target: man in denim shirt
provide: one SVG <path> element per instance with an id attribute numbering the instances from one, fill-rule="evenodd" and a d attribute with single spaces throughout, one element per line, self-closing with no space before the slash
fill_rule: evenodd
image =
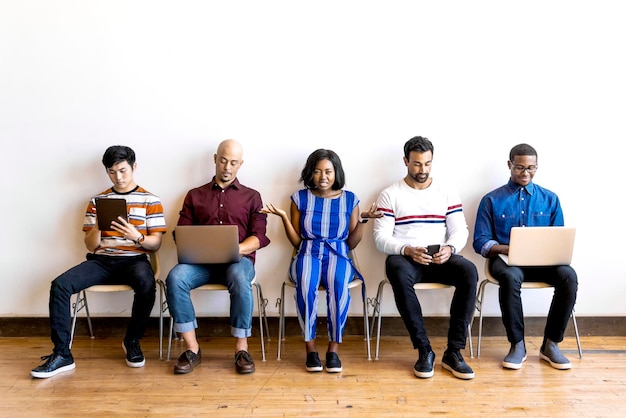
<path id="1" fill-rule="evenodd" d="M 520 369 L 527 356 L 524 340 L 524 325 L 521 296 L 521 286 L 523 281 L 539 281 L 548 283 L 556 288 L 547 319 L 540 356 L 554 368 L 562 370 L 571 368 L 571 363 L 559 350 L 558 345 L 563 339 L 565 330 L 576 300 L 577 290 L 577 275 L 573 268 L 567 265 L 544 267 L 520 267 L 508 266 L 497 254 L 508 254 L 511 228 L 515 226 L 564 226 L 563 214 L 558 197 L 555 193 L 539 186 L 532 181 L 538 167 L 538 159 L 536 150 L 528 144 L 518 144 L 511 149 L 508 164 L 510 171 L 510 179 L 507 184 L 492 191 L 483 197 L 478 209 L 474 233 L 473 247 L 476 252 L 487 258 L 491 258 L 490 272 L 499 282 L 499 299 L 503 322 L 511 348 L 501 364 L 506 369 Z"/>

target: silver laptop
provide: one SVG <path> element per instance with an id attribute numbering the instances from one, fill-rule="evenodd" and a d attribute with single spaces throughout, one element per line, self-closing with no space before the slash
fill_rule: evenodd
<path id="1" fill-rule="evenodd" d="M 186 225 L 175 227 L 175 241 L 177 249 L 178 262 L 184 264 L 214 264 L 238 262 L 241 257 L 239 253 L 239 246 L 238 227 L 235 225 Z"/>
<path id="2" fill-rule="evenodd" d="M 512 227 L 510 237 L 509 252 L 508 256 L 500 254 L 499 256 L 509 265 L 514 266 L 544 266 L 567 265 L 571 264 L 573 252 L 575 233 L 575 228 L 571 227 Z"/>

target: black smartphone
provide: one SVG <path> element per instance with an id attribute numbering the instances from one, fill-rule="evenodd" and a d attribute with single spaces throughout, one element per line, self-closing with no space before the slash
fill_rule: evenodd
<path id="1" fill-rule="evenodd" d="M 427 248 L 427 254 L 432 256 L 438 252 L 439 252 L 440 249 L 440 245 L 438 244 L 434 244 L 436 245 L 428 245 Z"/>

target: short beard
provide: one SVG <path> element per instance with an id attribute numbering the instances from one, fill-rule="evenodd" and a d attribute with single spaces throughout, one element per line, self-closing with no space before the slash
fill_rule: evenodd
<path id="1" fill-rule="evenodd" d="M 410 175 L 411 178 L 418 183 L 422 183 L 422 184 L 426 182 L 429 178 L 429 174 L 427 173 L 425 176 L 424 180 L 420 180 L 419 174 L 414 175 Z"/>

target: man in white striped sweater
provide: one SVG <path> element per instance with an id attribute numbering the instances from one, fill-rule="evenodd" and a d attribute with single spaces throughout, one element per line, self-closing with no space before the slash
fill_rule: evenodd
<path id="1" fill-rule="evenodd" d="M 433 377 L 435 356 L 426 332 L 420 303 L 412 285 L 421 282 L 435 282 L 455 286 L 455 291 L 450 310 L 450 324 L 448 332 L 448 345 L 442 359 L 442 367 L 461 379 L 474 379 L 474 372 L 464 360 L 460 351 L 465 348 L 468 324 L 473 314 L 478 274 L 474 264 L 457 253 L 466 245 L 469 234 L 458 193 L 430 176 L 434 150 L 432 143 L 426 138 L 418 136 L 407 141 L 404 147 L 404 162 L 407 168 L 407 175 L 381 192 L 377 202 L 377 209 L 385 215 L 375 220 L 373 232 L 377 249 L 387 255 L 385 271 L 394 293 L 396 305 L 408 331 L 414 347 L 420 353 L 414 368 L 414 374 L 421 379 Z"/>

